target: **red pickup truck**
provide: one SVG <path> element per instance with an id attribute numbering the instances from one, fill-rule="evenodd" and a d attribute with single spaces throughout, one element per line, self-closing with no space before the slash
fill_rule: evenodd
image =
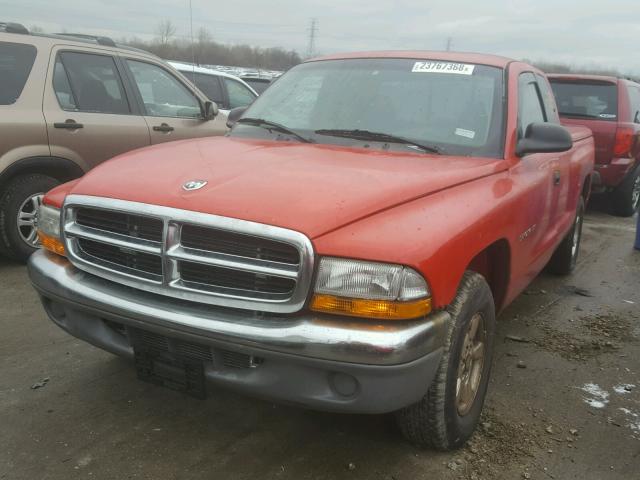
<path id="1" fill-rule="evenodd" d="M 496 56 L 434 52 L 384 52 L 332 56 L 309 61 L 288 71 L 246 110 L 229 115 L 234 125 L 229 137 L 176 142 L 130 152 L 101 165 L 82 178 L 49 191 L 39 214 L 39 233 L 44 249 L 30 257 L 29 274 L 51 320 L 74 336 L 134 361 L 139 378 L 202 397 L 210 384 L 287 403 L 331 411 L 366 413 L 395 412 L 402 433 L 414 443 L 444 449 L 459 447 L 470 437 L 479 419 L 487 387 L 494 343 L 496 313 L 510 303 L 550 261 L 555 272 L 571 272 L 578 254 L 585 201 L 589 195 L 594 161 L 594 145 L 589 129 L 561 127 L 550 87 L 542 73 L 529 65 Z"/>
<path id="2" fill-rule="evenodd" d="M 591 129 L 594 135 L 596 152 L 595 165 L 596 172 L 593 183 L 593 193 L 610 193 L 614 213 L 619 216 L 627 217 L 633 215 L 640 206 L 640 143 L 638 139 L 640 132 L 640 84 L 627 80 L 613 77 L 589 75 L 567 75 L 556 74 L 548 76 L 559 107 L 562 124 L 585 126 Z"/>

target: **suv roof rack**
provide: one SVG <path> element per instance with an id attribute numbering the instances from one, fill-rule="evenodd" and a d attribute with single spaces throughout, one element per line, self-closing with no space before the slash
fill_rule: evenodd
<path id="1" fill-rule="evenodd" d="M 23 25 L 18 23 L 8 22 L 0 22 L 0 30 L 6 33 L 25 34 L 30 34 L 29 30 Z"/>
<path id="2" fill-rule="evenodd" d="M 107 46 L 116 47 L 116 44 L 110 37 L 92 35 L 75 33 L 55 33 L 55 35 L 62 36 L 66 36 L 80 39 L 84 40 L 88 40 L 95 41 L 97 44 Z"/>
<path id="3" fill-rule="evenodd" d="M 0 32 L 7 33 L 30 35 L 47 38 L 68 39 L 74 40 L 79 42 L 83 42 L 118 48 L 125 50 L 142 53 L 156 57 L 157 55 L 142 49 L 126 45 L 118 44 L 111 38 L 103 36 L 75 33 L 40 33 L 30 32 L 23 24 L 8 22 L 0 22 Z"/>

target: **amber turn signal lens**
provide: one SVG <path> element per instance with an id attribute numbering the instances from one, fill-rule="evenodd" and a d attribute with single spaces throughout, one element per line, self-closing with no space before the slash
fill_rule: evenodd
<path id="1" fill-rule="evenodd" d="M 431 299 L 429 298 L 406 302 L 382 300 L 376 300 L 349 298 L 319 294 L 315 294 L 311 303 L 311 309 L 315 311 L 329 313 L 369 318 L 393 320 L 400 320 L 411 319 L 424 316 L 431 312 Z"/>
<path id="2" fill-rule="evenodd" d="M 62 256 L 65 256 L 65 247 L 59 239 L 45 234 L 38 230 L 38 236 L 40 241 L 43 248 L 47 250 Z"/>

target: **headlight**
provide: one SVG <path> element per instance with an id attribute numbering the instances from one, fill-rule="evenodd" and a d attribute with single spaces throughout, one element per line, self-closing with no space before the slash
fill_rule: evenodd
<path id="1" fill-rule="evenodd" d="M 321 259 L 311 306 L 312 310 L 330 313 L 373 318 L 396 319 L 408 319 L 427 315 L 431 310 L 430 291 L 424 278 L 413 269 L 400 265 L 325 257 Z"/>
<path id="2" fill-rule="evenodd" d="M 38 214 L 38 235 L 43 248 L 63 256 L 65 255 L 65 251 L 64 246 L 61 240 L 61 220 L 60 209 L 42 204 L 40 207 Z"/>

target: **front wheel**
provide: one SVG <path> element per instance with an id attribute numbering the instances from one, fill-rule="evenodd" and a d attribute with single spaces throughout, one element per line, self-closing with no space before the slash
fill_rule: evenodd
<path id="1" fill-rule="evenodd" d="M 495 318 L 494 300 L 490 288 L 482 275 L 468 271 L 464 276 L 455 300 L 448 309 L 451 316 L 448 335 L 438 370 L 425 396 L 418 403 L 408 406 L 395 414 L 400 430 L 409 441 L 419 446 L 427 446 L 441 450 L 448 450 L 461 447 L 472 435 L 480 418 L 487 389 L 494 346 Z"/>
<path id="2" fill-rule="evenodd" d="M 20 261 L 26 261 L 31 254 L 40 246 L 37 235 L 38 209 L 45 193 L 60 183 L 54 178 L 40 174 L 29 174 L 17 177 L 10 181 L 0 201 L 0 251 L 8 257 Z"/>

